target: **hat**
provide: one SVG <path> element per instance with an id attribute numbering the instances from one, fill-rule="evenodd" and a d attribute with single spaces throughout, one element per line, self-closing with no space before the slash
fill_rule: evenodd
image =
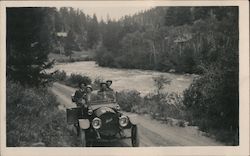
<path id="1" fill-rule="evenodd" d="M 90 88 L 92 91 L 93 89 L 91 85 L 87 85 L 86 88 Z"/>
<path id="2" fill-rule="evenodd" d="M 112 85 L 112 80 L 107 80 L 106 83 L 111 82 Z"/>
<path id="3" fill-rule="evenodd" d="M 79 82 L 78 86 L 79 85 L 80 88 L 81 84 L 85 84 L 83 85 L 86 86 L 86 83 L 84 82 Z"/>
<path id="4" fill-rule="evenodd" d="M 103 84 L 107 85 L 107 83 L 105 82 L 100 82 L 100 86 Z"/>

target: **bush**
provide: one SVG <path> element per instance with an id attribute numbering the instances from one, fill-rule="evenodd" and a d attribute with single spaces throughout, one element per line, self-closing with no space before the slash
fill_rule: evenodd
<path id="1" fill-rule="evenodd" d="M 131 91 L 123 91 L 118 93 L 117 96 L 117 101 L 121 107 L 122 110 L 129 112 L 135 112 L 139 109 L 135 109 L 139 106 L 142 105 L 142 98 L 140 97 L 140 93 L 137 91 L 133 90 Z"/>
<path id="2" fill-rule="evenodd" d="M 158 119 L 166 119 L 169 117 L 177 119 L 184 119 L 185 117 L 184 106 L 182 103 L 182 97 L 179 95 L 175 93 L 165 94 L 157 95 L 153 94 L 149 94 L 144 97 L 141 97 L 139 92 L 134 90 L 130 91 L 126 91 L 118 92 L 117 96 L 117 100 L 122 110 L 129 112 L 132 112 L 142 114 L 150 114 L 153 118 Z"/>
<path id="3" fill-rule="evenodd" d="M 173 93 L 164 94 L 157 95 L 153 94 L 150 94 L 145 97 L 144 98 L 144 107 L 148 107 L 148 111 L 149 110 L 152 117 L 155 118 L 167 119 L 169 117 L 176 119 L 184 119 L 185 117 L 184 107 L 182 103 L 182 98 L 179 94 Z"/>
<path id="4" fill-rule="evenodd" d="M 89 77 L 80 75 L 81 74 L 75 74 L 73 72 L 67 80 L 66 84 L 72 86 L 72 87 L 76 87 L 80 84 L 78 83 L 81 83 L 91 84 L 91 79 Z"/>
<path id="5" fill-rule="evenodd" d="M 164 85 L 170 85 L 172 80 L 170 78 L 163 76 L 165 75 L 159 75 L 161 76 L 153 77 L 154 83 L 155 89 L 156 87 L 156 92 L 158 95 L 161 94 L 162 90 L 164 89 Z"/>
<path id="6" fill-rule="evenodd" d="M 73 73 L 69 76 L 67 76 L 65 71 L 56 71 L 53 75 L 53 80 L 55 81 L 59 81 L 59 82 L 72 87 L 78 87 L 80 82 L 81 83 L 91 84 L 92 81 L 91 80 L 88 76 L 85 76 L 78 74 Z M 94 83 L 93 89 L 96 89 L 99 88 L 99 81 L 101 81 L 101 79 L 97 78 Z M 98 82 L 98 87 L 97 85 Z M 94 87 L 95 85 L 95 88 Z"/>
<path id="7" fill-rule="evenodd" d="M 187 108 L 188 113 L 190 122 L 194 124 L 199 126 L 200 130 L 213 134 L 217 137 L 218 140 L 228 140 L 225 142 L 233 142 L 233 145 L 238 145 L 238 138 L 234 136 L 238 136 L 239 122 L 239 99 L 238 72 L 232 66 L 230 70 L 227 66 L 219 67 L 218 65 L 210 69 L 203 75 L 192 83 L 189 89 L 184 92 L 184 103 Z M 226 135 L 230 133 L 234 135 Z M 223 70 L 220 68 L 224 68 Z"/>
<path id="8" fill-rule="evenodd" d="M 66 72 L 64 71 L 56 71 L 53 75 L 53 79 L 56 81 L 65 81 L 67 77 Z"/>
<path id="9" fill-rule="evenodd" d="M 181 120 L 179 121 L 178 121 L 177 125 L 180 127 L 185 127 L 186 125 L 185 126 L 185 121 Z"/>
<path id="10" fill-rule="evenodd" d="M 65 112 L 59 111 L 57 107 L 56 97 L 45 88 L 30 88 L 24 87 L 19 84 L 8 81 L 6 91 L 6 105 L 7 121 L 6 119 L 7 145 L 8 147 L 25 146 L 32 146 L 38 143 L 42 146 L 75 146 L 75 139 L 69 136 L 73 136 L 73 132 L 68 129 L 66 125 L 66 117 Z"/>

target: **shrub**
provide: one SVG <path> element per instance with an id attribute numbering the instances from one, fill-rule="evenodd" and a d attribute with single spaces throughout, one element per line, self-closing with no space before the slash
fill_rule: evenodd
<path id="1" fill-rule="evenodd" d="M 117 96 L 117 101 L 121 107 L 122 110 L 129 112 L 135 112 L 139 109 L 134 109 L 137 107 L 141 105 L 142 105 L 142 98 L 140 97 L 140 93 L 137 91 L 134 90 L 130 91 L 123 91 L 118 93 Z"/>
<path id="2" fill-rule="evenodd" d="M 180 127 L 185 127 L 185 121 L 181 120 L 179 121 L 178 121 L 177 125 Z"/>
<path id="3" fill-rule="evenodd" d="M 159 95 L 162 91 L 164 89 L 164 85 L 170 85 L 172 80 L 170 78 L 163 76 L 165 75 L 161 75 L 157 77 L 154 77 L 153 79 L 154 81 L 154 85 L 156 89 L 157 94 Z"/>
<path id="4" fill-rule="evenodd" d="M 177 119 L 184 119 L 185 117 L 184 106 L 182 102 L 182 97 L 178 94 L 174 93 L 157 95 L 155 94 L 149 94 L 144 97 L 141 97 L 139 92 L 134 90 L 130 91 L 124 91 L 118 92 L 117 96 L 117 100 L 120 105 L 122 110 L 129 112 L 132 112 L 142 114 L 150 114 L 153 118 L 158 119 L 166 119 L 169 117 Z"/>
<path id="5" fill-rule="evenodd" d="M 81 74 L 76 74 L 72 73 L 68 79 L 66 83 L 66 84 L 72 86 L 72 87 L 76 87 L 80 84 L 78 83 L 81 83 L 91 84 L 91 79 L 89 77 L 80 75 Z"/>
<path id="6" fill-rule="evenodd" d="M 67 77 L 66 72 L 64 71 L 56 71 L 53 75 L 53 79 L 56 81 L 65 81 Z"/>
<path id="7" fill-rule="evenodd" d="M 221 139 L 225 141 L 225 138 L 227 138 L 227 142 L 235 142 L 232 144 L 237 145 L 238 143 L 238 138 L 233 136 L 238 136 L 239 116 L 239 109 L 238 72 L 232 66 L 230 70 L 228 66 L 219 67 L 218 66 L 210 69 L 203 75 L 192 83 L 189 89 L 184 92 L 184 103 L 187 108 L 188 113 L 190 122 L 194 124 L 199 126 L 200 130 L 216 135 L 217 139 Z M 227 135 L 228 133 L 233 134 L 232 136 Z M 217 133 L 222 132 L 224 133 Z"/>
<path id="8" fill-rule="evenodd" d="M 83 75 L 73 73 L 69 76 L 67 76 L 65 71 L 64 70 L 62 71 L 58 71 L 54 72 L 53 76 L 53 80 L 55 81 L 59 81 L 59 82 L 67 85 L 73 87 L 78 87 L 80 82 L 81 83 L 91 84 L 91 79 L 87 76 L 81 76 Z M 98 82 L 102 80 L 100 79 L 101 80 L 96 80 L 99 78 L 97 78 L 94 83 L 95 84 L 97 85 Z M 97 87 L 96 85 L 95 88 L 99 87 L 99 83 Z"/>
<path id="9" fill-rule="evenodd" d="M 165 118 L 169 117 L 177 119 L 184 119 L 185 117 L 184 107 L 182 103 L 182 98 L 179 94 L 175 93 L 168 93 L 158 95 L 152 94 L 148 94 L 148 95 L 144 97 L 144 102 L 143 106 L 148 108 L 148 109 L 150 113 L 153 118 L 162 118 L 167 119 Z"/>
<path id="10" fill-rule="evenodd" d="M 57 107 L 56 97 L 45 88 L 30 88 L 24 87 L 19 84 L 8 81 L 6 91 L 6 108 L 7 118 L 6 122 L 7 138 L 7 147 L 26 146 L 32 146 L 38 143 L 42 146 L 75 146 L 75 140 L 70 136 L 73 136 L 73 132 L 68 129 L 66 125 L 66 121 L 65 112 L 59 111 Z"/>

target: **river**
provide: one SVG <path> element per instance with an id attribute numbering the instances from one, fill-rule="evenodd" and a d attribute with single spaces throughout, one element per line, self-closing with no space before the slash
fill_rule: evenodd
<path id="1" fill-rule="evenodd" d="M 112 88 L 117 91 L 126 90 L 137 90 L 143 95 L 154 92 L 155 90 L 154 84 L 153 77 L 156 77 L 160 75 L 164 75 L 172 80 L 170 85 L 166 85 L 164 88 L 164 92 L 175 92 L 182 93 L 185 89 L 189 87 L 195 76 L 196 75 L 184 74 L 177 74 L 161 72 L 149 70 L 127 69 L 118 69 L 114 68 L 102 67 L 98 66 L 94 61 L 84 61 L 82 62 L 67 63 L 59 64 L 55 65 L 52 70 L 63 70 L 69 75 L 72 73 L 76 73 L 88 76 L 93 80 L 98 77 L 102 78 L 105 80 L 110 79 L 113 81 Z"/>

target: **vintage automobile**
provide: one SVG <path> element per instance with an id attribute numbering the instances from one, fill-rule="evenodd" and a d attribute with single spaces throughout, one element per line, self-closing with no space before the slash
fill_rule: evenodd
<path id="1" fill-rule="evenodd" d="M 73 124 L 77 125 L 82 147 L 92 146 L 94 142 L 106 142 L 115 141 L 123 139 L 131 139 L 131 143 L 133 147 L 139 147 L 139 139 L 137 123 L 136 116 L 134 115 L 125 115 L 120 109 L 120 107 L 116 101 L 115 97 L 108 98 L 102 95 L 99 95 L 92 92 L 89 104 L 86 106 L 72 108 L 67 110 L 67 120 L 68 124 Z M 124 132 L 125 130 L 130 132 L 128 136 Z M 73 95 L 72 97 L 72 101 L 75 102 Z"/>

